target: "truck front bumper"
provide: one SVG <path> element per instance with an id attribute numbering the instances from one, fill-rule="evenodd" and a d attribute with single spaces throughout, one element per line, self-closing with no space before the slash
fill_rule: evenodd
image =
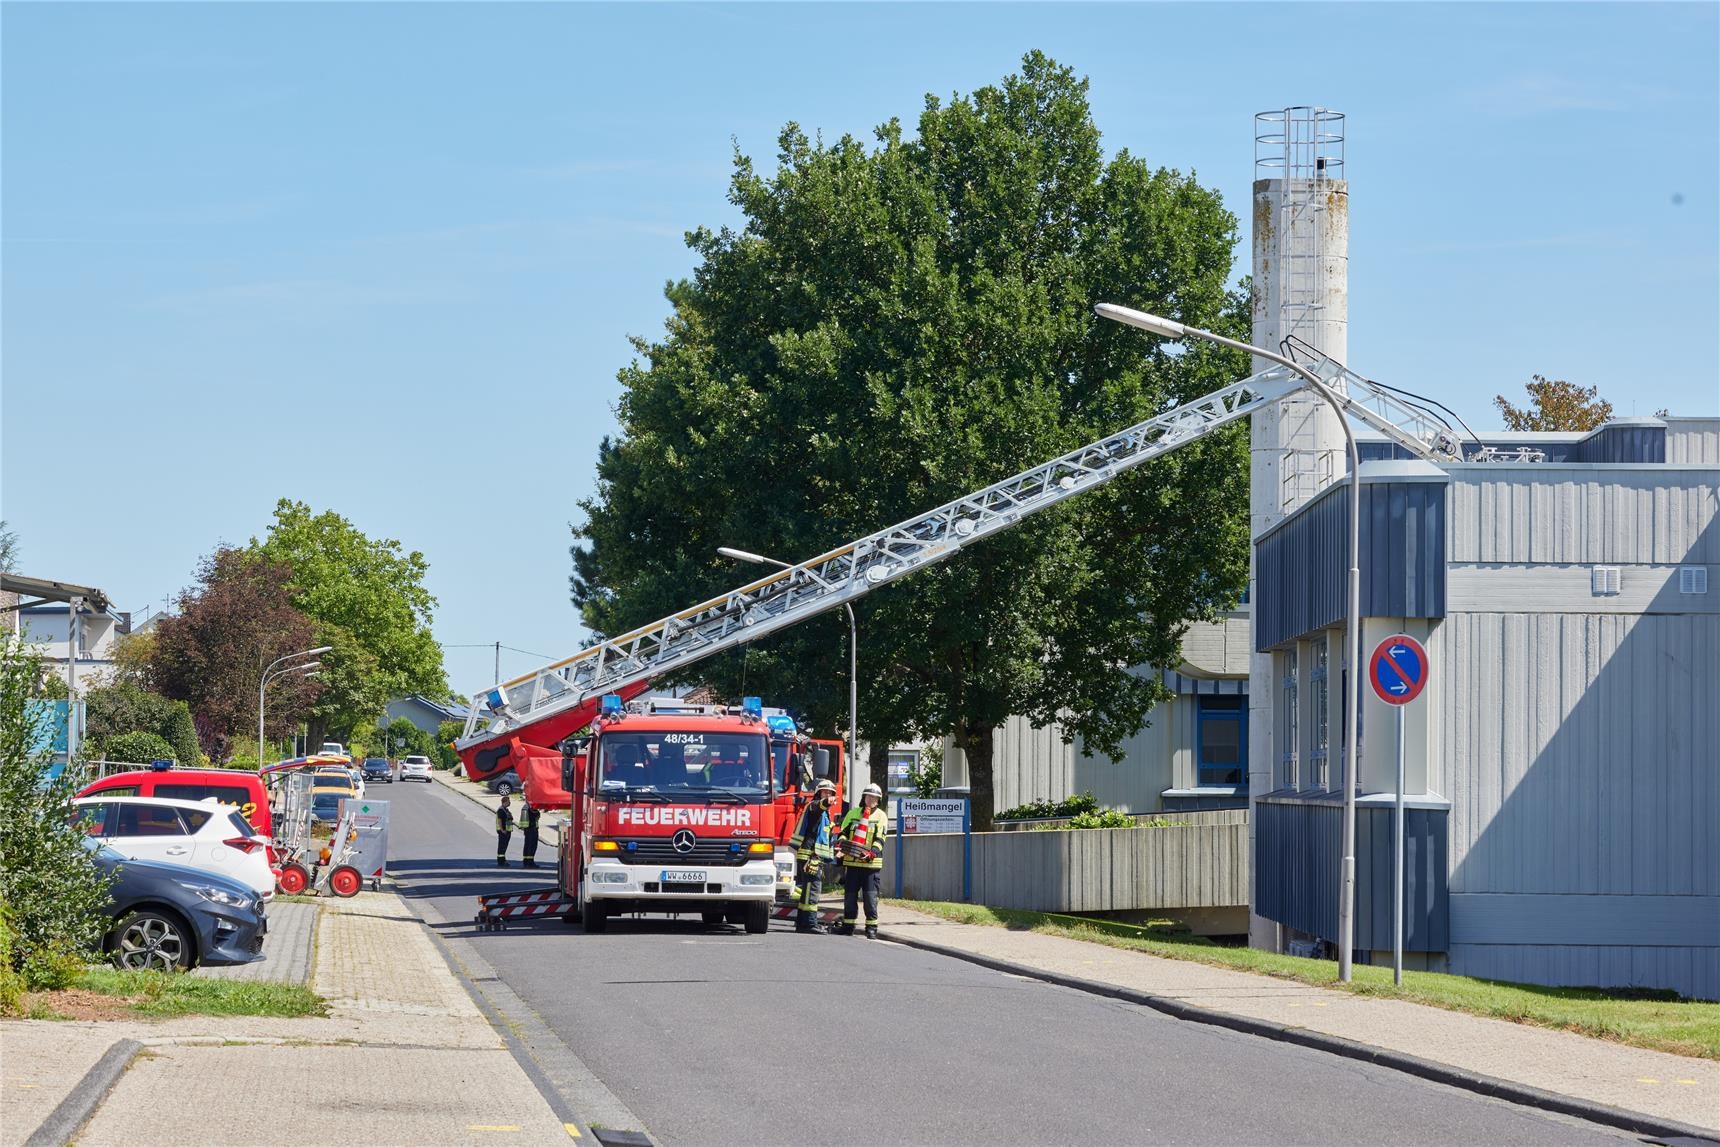
<path id="1" fill-rule="evenodd" d="M 775 900 L 779 874 L 774 863 L 766 857 L 737 866 L 677 867 L 634 865 L 595 860 L 588 869 L 587 899 L 627 901 L 637 904 L 636 911 L 705 911 L 717 908 L 725 903 Z"/>

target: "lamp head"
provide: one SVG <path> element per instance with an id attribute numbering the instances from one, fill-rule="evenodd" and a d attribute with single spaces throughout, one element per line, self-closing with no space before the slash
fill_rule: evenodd
<path id="1" fill-rule="evenodd" d="M 1182 324 L 1165 318 L 1114 304 L 1103 303 L 1095 305 L 1095 313 L 1100 317 L 1126 325 L 1135 327 L 1169 339 L 1180 340 L 1186 337 L 1186 327 Z"/>

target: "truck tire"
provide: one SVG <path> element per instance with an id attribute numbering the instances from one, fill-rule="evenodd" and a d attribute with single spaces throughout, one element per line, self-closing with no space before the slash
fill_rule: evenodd
<path id="1" fill-rule="evenodd" d="M 703 911 L 700 918 L 704 924 L 712 926 L 725 923 L 725 913 L 720 910 Z"/>
<path id="2" fill-rule="evenodd" d="M 583 910 L 582 917 L 584 932 L 595 934 L 604 932 L 608 924 L 608 905 L 600 901 L 586 903 Z"/>
<path id="3" fill-rule="evenodd" d="M 744 908 L 744 925 L 746 933 L 759 934 L 767 932 L 769 924 L 769 905 L 762 901 L 753 901 L 746 904 Z"/>
<path id="4" fill-rule="evenodd" d="M 724 914 L 727 923 L 738 926 L 744 924 L 746 917 L 744 908 L 740 907 L 730 907 Z"/>

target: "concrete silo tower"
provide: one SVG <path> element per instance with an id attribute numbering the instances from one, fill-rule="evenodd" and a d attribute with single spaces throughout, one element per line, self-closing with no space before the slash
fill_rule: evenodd
<path id="1" fill-rule="evenodd" d="M 1293 107 L 1255 115 L 1255 177 L 1252 201 L 1252 344 L 1286 352 L 1285 339 L 1299 340 L 1342 362 L 1347 353 L 1347 293 L 1348 209 L 1343 114 L 1319 107 Z M 1251 534 L 1257 538 L 1291 511 L 1347 472 L 1345 438 L 1337 416 L 1326 402 L 1306 392 L 1251 416 Z M 1249 767 L 1251 793 L 1265 793 L 1276 787 L 1275 770 L 1287 747 L 1280 743 L 1284 727 L 1276 716 L 1271 654 L 1252 653 L 1250 666 Z M 1251 943 L 1273 947 L 1270 922 L 1251 920 Z M 1262 600 L 1251 574 L 1251 602 Z M 1256 359 L 1252 370 L 1265 370 L 1272 364 Z"/>

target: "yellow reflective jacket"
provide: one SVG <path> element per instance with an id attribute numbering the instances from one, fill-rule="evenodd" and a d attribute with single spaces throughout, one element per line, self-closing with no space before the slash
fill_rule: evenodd
<path id="1" fill-rule="evenodd" d="M 888 817 L 881 807 L 868 814 L 858 806 L 847 811 L 838 833 L 838 849 L 844 867 L 880 869 L 883 863 L 883 846 L 889 834 Z M 850 843 L 866 851 L 866 856 L 853 855 L 846 846 Z"/>

